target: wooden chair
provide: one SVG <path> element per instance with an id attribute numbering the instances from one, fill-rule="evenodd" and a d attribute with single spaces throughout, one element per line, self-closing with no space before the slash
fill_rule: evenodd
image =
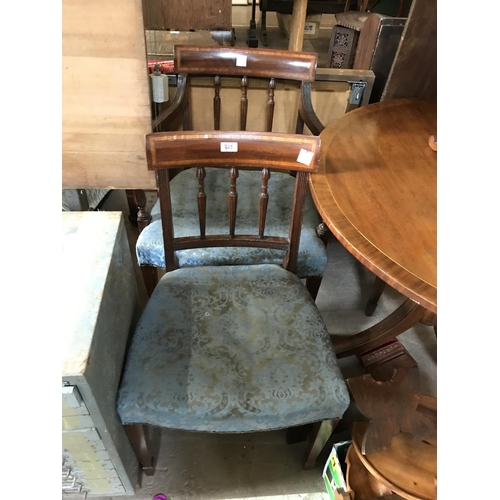
<path id="1" fill-rule="evenodd" d="M 300 81 L 300 100 L 293 129 L 286 132 L 303 133 L 305 123 L 313 132 L 324 128 L 313 110 L 311 102 L 311 84 L 314 80 L 317 64 L 317 54 L 262 49 L 192 46 L 178 46 L 174 47 L 175 71 L 178 75 L 177 91 L 171 105 L 157 116 L 153 123 L 153 130 L 167 131 L 181 124 L 184 130 L 191 129 L 189 81 L 192 76 L 211 76 L 214 85 L 213 104 L 213 130 L 220 130 L 224 103 L 221 97 L 221 88 L 225 78 L 237 77 L 240 81 L 241 91 L 239 129 L 246 130 L 249 111 L 248 92 L 254 82 L 262 88 L 263 80 L 267 93 L 265 108 L 265 131 L 272 132 L 275 110 L 275 88 L 283 80 L 296 87 Z M 316 231 L 321 219 L 308 192 L 305 206 L 297 275 L 307 280 L 307 286 L 312 296 L 316 297 L 327 262 L 326 243 Z M 165 268 L 161 230 L 159 203 L 154 206 L 150 216 L 144 213 L 145 197 L 142 193 L 142 207 L 139 212 L 140 225 L 143 229 L 137 242 L 137 257 L 150 296 L 156 284 L 156 268 Z M 192 265 L 223 265 L 232 264 L 279 263 L 283 258 L 283 252 L 278 249 L 242 248 L 230 248 L 221 249 L 206 248 L 202 250 L 187 249 L 177 251 L 180 267 Z M 175 233 L 180 234 L 194 229 L 198 223 L 196 199 L 185 194 L 186 187 L 196 174 L 194 170 L 170 171 L 171 190 L 179 206 L 178 218 L 174 218 Z M 281 172 L 271 178 L 269 189 L 277 193 L 283 193 L 283 200 L 293 191 L 295 179 L 287 172 Z M 224 223 L 225 199 L 220 199 L 217 204 L 212 204 L 207 216 L 207 224 L 218 230 Z M 280 219 L 286 219 L 289 206 L 277 195 L 278 202 L 267 216 L 278 224 Z M 252 205 L 245 206 L 241 204 L 239 218 L 245 216 L 249 222 L 248 230 L 257 231 L 256 207 Z M 220 170 L 211 172 L 211 182 L 224 184 L 226 172 Z M 241 172 L 239 180 L 240 189 L 245 190 L 250 178 L 246 172 Z M 281 223 L 280 235 L 287 235 L 287 223 Z"/>
<path id="2" fill-rule="evenodd" d="M 167 272 L 160 280 L 148 302 L 131 341 L 118 394 L 117 410 L 146 473 L 154 473 L 154 461 L 147 447 L 147 426 L 221 433 L 241 433 L 289 428 L 314 422 L 304 468 L 311 468 L 338 421 L 349 405 L 349 394 L 337 363 L 328 332 L 313 299 L 297 275 L 300 233 L 309 177 L 319 166 L 320 138 L 312 136 L 249 132 L 188 132 L 151 133 L 146 137 L 148 168 L 157 174 Z M 235 246 L 281 249 L 285 255 L 281 265 L 271 264 L 179 267 L 178 251 L 185 249 Z M 174 235 L 176 213 L 168 170 L 195 166 L 194 186 L 198 218 L 196 235 Z M 295 171 L 294 190 L 289 200 L 291 212 L 288 234 L 284 236 L 269 231 L 269 208 L 276 200 L 267 187 L 274 175 Z M 244 172 L 251 173 L 258 192 L 251 200 L 259 207 L 255 234 L 239 229 L 238 205 L 252 193 L 240 187 L 239 177 Z M 219 188 L 216 196 L 226 198 L 226 229 L 216 234 L 207 233 L 211 188 Z M 225 187 L 209 181 L 213 168 L 225 169 Z"/>

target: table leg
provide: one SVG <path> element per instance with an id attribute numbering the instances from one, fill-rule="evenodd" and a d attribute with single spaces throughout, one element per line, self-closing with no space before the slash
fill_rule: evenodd
<path id="1" fill-rule="evenodd" d="M 386 341 L 403 333 L 413 326 L 420 322 L 427 310 L 410 299 L 406 299 L 400 307 L 383 320 L 369 328 L 361 332 L 341 340 L 333 343 L 338 358 L 347 357 L 353 355 L 358 355 L 370 349 L 377 347 Z"/>

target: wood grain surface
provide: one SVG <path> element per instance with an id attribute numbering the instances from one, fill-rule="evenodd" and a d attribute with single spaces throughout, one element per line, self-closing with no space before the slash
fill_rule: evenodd
<path id="1" fill-rule="evenodd" d="M 392 441 L 391 450 L 379 452 L 368 455 L 362 455 L 360 446 L 366 427 L 366 423 L 353 423 L 352 436 L 353 448 L 361 462 L 374 477 L 388 486 L 391 490 L 407 500 L 436 500 L 435 480 L 437 473 L 437 439 L 431 439 L 424 441 L 413 441 L 409 435 L 404 433 L 398 435 Z"/>
<path id="2" fill-rule="evenodd" d="M 409 298 L 432 312 L 437 313 L 437 277 L 436 178 L 437 156 L 427 145 L 429 135 L 436 133 L 436 102 L 432 100 L 403 99 L 373 104 L 353 111 L 330 124 L 321 134 L 322 145 L 319 171 L 311 176 L 311 189 L 314 200 L 323 219 L 333 233 L 354 256 L 379 277 Z"/>
<path id="3" fill-rule="evenodd" d="M 147 169 L 144 135 L 151 131 L 151 114 L 141 0 L 63 0 L 62 11 L 62 188 L 132 188 L 155 189 L 155 175 Z"/>

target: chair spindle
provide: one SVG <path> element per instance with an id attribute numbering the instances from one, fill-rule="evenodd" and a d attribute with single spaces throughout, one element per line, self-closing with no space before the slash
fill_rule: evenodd
<path id="1" fill-rule="evenodd" d="M 198 179 L 198 195 L 197 199 L 198 203 L 199 221 L 200 231 L 200 239 L 205 239 L 206 233 L 206 194 L 204 188 L 204 180 L 206 176 L 205 167 L 197 167 L 197 171 L 196 175 Z"/>
<path id="2" fill-rule="evenodd" d="M 241 101 L 240 124 L 240 130 L 244 131 L 246 130 L 247 116 L 248 100 L 247 96 L 248 80 L 246 76 L 243 76 L 241 82 Z"/>
<path id="3" fill-rule="evenodd" d="M 216 75 L 214 78 L 214 88 L 215 92 L 214 99 L 214 130 L 220 130 L 220 89 L 221 83 L 220 76 Z"/>
<path id="4" fill-rule="evenodd" d="M 259 216 L 259 237 L 263 238 L 264 234 L 268 203 L 269 196 L 268 193 L 268 181 L 270 177 L 270 173 L 268 168 L 263 168 L 261 175 L 261 179 L 262 181 L 260 197 Z"/>
<path id="5" fill-rule="evenodd" d="M 238 169 L 234 167 L 231 167 L 229 172 L 230 182 L 229 205 L 229 219 L 230 233 L 230 237 L 234 237 L 235 235 L 236 212 L 238 195 L 236 189 L 236 180 L 239 174 Z"/>
<path id="6" fill-rule="evenodd" d="M 274 113 L 274 109 L 275 103 L 274 99 L 275 85 L 275 81 L 272 77 L 269 82 L 269 90 L 267 106 L 267 131 L 272 132 L 273 121 Z"/>

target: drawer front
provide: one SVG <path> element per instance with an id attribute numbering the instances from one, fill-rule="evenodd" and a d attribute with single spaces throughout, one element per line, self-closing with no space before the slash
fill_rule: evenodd
<path id="1" fill-rule="evenodd" d="M 63 447 L 62 454 L 63 463 L 62 468 L 62 484 L 63 496 L 79 494 L 84 498 L 88 495 L 115 495 L 124 494 L 125 490 L 106 448 L 76 387 L 66 385 L 63 389 L 62 420 L 62 443 Z"/>

